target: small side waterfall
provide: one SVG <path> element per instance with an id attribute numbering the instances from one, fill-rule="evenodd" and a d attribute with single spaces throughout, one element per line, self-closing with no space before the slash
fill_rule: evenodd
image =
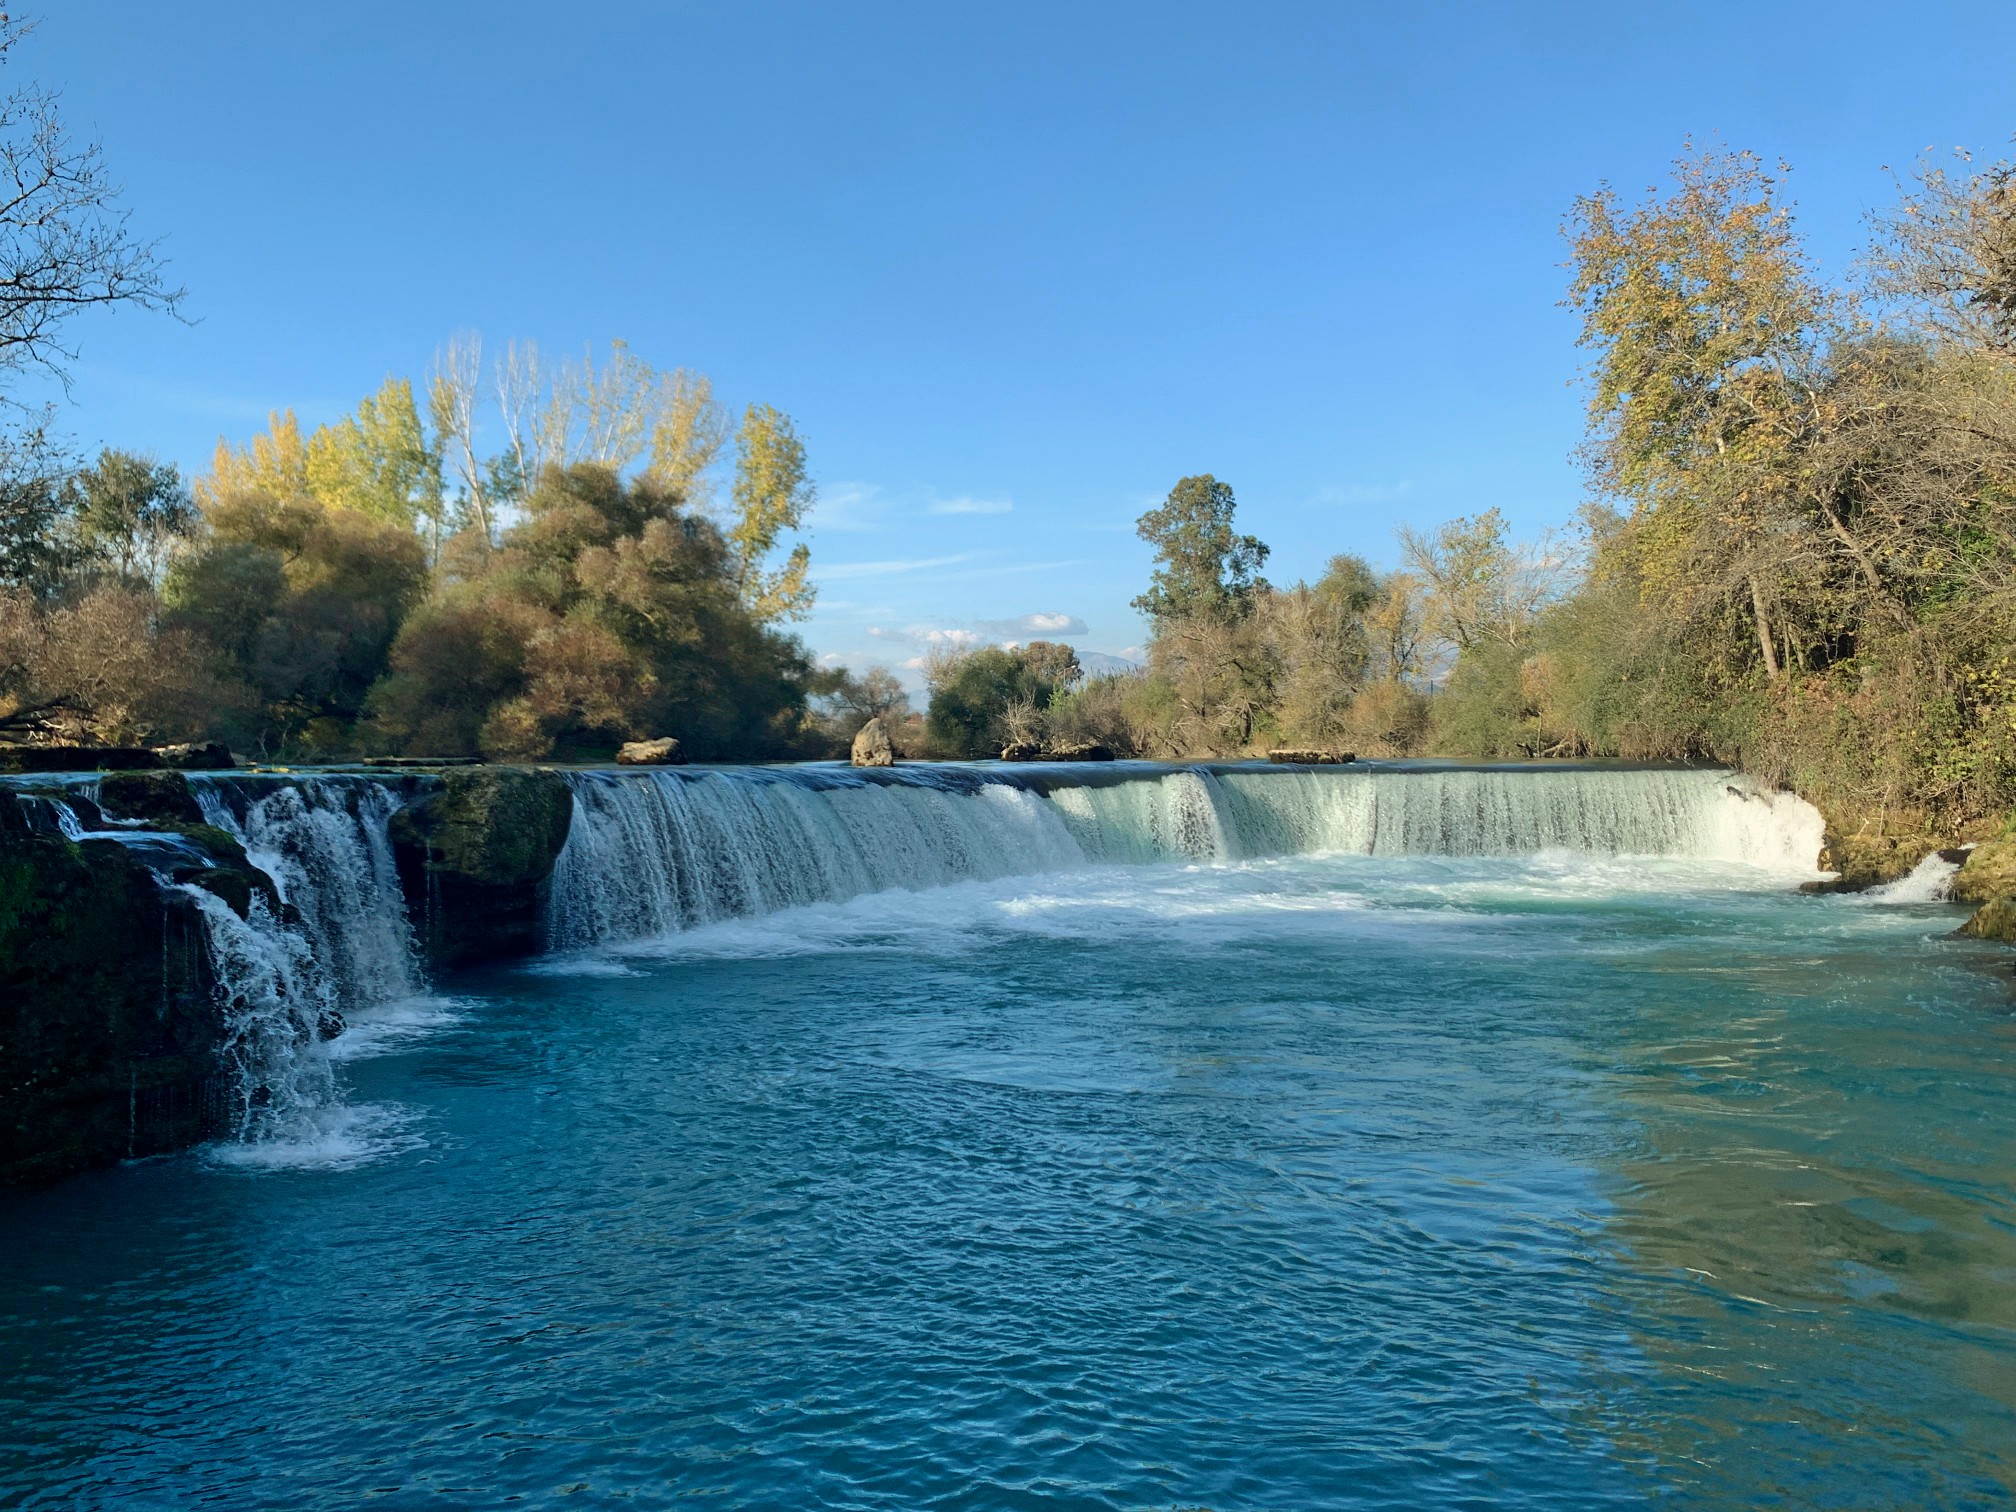
<path id="1" fill-rule="evenodd" d="M 289 916 L 277 918 L 257 896 L 244 919 L 201 887 L 183 886 L 202 913 L 226 1029 L 224 1056 L 231 1070 L 237 1104 L 236 1136 L 247 1143 L 286 1142 L 313 1135 L 316 1118 L 341 1106 L 342 1091 L 330 1063 L 327 1041 L 342 1027 L 342 1014 L 416 996 L 425 985 L 395 866 L 387 824 L 405 798 L 385 782 L 360 777 L 298 776 L 283 780 L 198 777 L 190 783 L 208 822 L 240 839 L 252 864 L 272 878 Z"/>
<path id="2" fill-rule="evenodd" d="M 405 802 L 403 795 L 382 781 L 360 777 L 304 776 L 280 782 L 216 778 L 191 782 L 207 821 L 239 838 L 251 862 L 272 877 L 283 900 L 297 912 L 318 968 L 329 976 L 338 1001 L 345 1007 L 368 1006 L 410 997 L 424 988 L 416 946 L 399 883 L 388 830 L 390 818 Z"/>
<path id="3" fill-rule="evenodd" d="M 902 767 L 870 774 L 820 767 L 574 773 L 575 821 L 550 889 L 549 937 L 560 948 L 658 935 L 704 922 L 891 888 L 916 888 L 1095 864 L 1227 861 L 1292 854 L 1512 856 L 1555 850 L 1738 862 L 1777 872 L 1811 872 L 1823 837 L 1819 813 L 1793 795 L 1766 793 L 1726 770 L 1378 768 L 1314 771 L 1203 767 L 1176 770 L 1128 764 L 1105 768 Z"/>

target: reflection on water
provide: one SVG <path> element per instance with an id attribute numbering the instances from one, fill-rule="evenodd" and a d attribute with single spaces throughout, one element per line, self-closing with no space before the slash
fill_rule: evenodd
<path id="1" fill-rule="evenodd" d="M 192 1157 L 141 1164 L 5 1203 L 0 1310 L 0 1481 L 32 1507 L 533 1505 L 1141 1508 L 2004 1507 L 2013 1497 L 2016 1117 L 2007 973 L 1995 951 L 1942 939 L 1959 915 L 1939 905 L 1802 897 L 1740 865 L 1615 860 L 1563 852 L 1516 860 L 1357 856 L 1075 871 L 831 902 L 450 985 L 457 996 L 389 1007 L 336 1049 L 356 1109 L 397 1121 L 396 1135 L 322 1162 L 250 1169 Z"/>

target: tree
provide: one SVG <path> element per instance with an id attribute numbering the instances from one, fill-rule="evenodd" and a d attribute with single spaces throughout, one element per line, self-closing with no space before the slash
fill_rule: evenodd
<path id="1" fill-rule="evenodd" d="M 1142 515 L 1137 525 L 1137 535 L 1156 549 L 1156 563 L 1149 590 L 1132 603 L 1159 624 L 1205 619 L 1229 623 L 1245 616 L 1264 583 L 1256 574 L 1269 555 L 1269 548 L 1253 536 L 1236 534 L 1233 527 L 1236 503 L 1231 487 L 1207 474 L 1181 479 L 1161 506 Z"/>
<path id="2" fill-rule="evenodd" d="M 998 755 L 1006 742 L 1011 714 L 1046 711 L 1055 697 L 1077 681 L 1081 671 L 1071 647 L 1037 640 L 1019 648 L 986 647 L 944 660 L 926 671 L 932 697 L 926 723 L 933 744 L 950 756 L 972 758 Z"/>
<path id="3" fill-rule="evenodd" d="M 738 457 L 732 493 L 733 511 L 727 530 L 734 583 L 745 604 L 759 620 L 800 619 L 809 613 L 817 590 L 808 580 L 809 548 L 803 542 L 793 547 L 782 569 L 766 572 L 764 564 L 785 530 L 799 530 L 817 495 L 807 475 L 804 447 L 787 416 L 767 405 L 750 405 L 737 434 Z"/>
<path id="4" fill-rule="evenodd" d="M 81 555 L 131 586 L 154 586 L 166 568 L 170 547 L 190 534 L 200 519 L 177 468 L 138 454 L 106 448 L 96 462 L 76 475 L 80 497 L 76 517 Z"/>
<path id="5" fill-rule="evenodd" d="M 1516 649 L 1544 606 L 1560 592 L 1567 564 L 1549 544 L 1515 544 L 1508 540 L 1502 513 L 1494 507 L 1477 516 L 1457 518 L 1428 536 L 1404 525 L 1397 534 L 1408 565 L 1427 587 L 1424 629 L 1460 655 L 1490 640 Z"/>
<path id="6" fill-rule="evenodd" d="M 307 489 L 320 503 L 411 529 L 424 522 L 429 536 L 432 556 L 437 558 L 444 525 L 441 457 L 421 426 L 410 379 L 388 377 L 377 392 L 360 401 L 354 414 L 317 430 L 307 441 L 304 472 Z"/>
<path id="7" fill-rule="evenodd" d="M 55 94 L 29 83 L 0 96 L 0 373 L 39 369 L 67 381 L 67 365 L 77 355 L 63 335 L 70 318 L 87 309 L 127 305 L 175 311 L 185 292 L 168 284 L 157 243 L 140 241 L 129 229 L 129 213 L 117 208 L 119 191 L 108 175 L 98 143 L 74 143 L 60 122 Z M 27 20 L 0 14 L 0 65 L 10 60 L 14 48 L 33 28 Z"/>

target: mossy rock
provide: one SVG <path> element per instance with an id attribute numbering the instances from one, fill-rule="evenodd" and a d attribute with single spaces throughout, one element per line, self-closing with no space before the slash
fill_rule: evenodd
<path id="1" fill-rule="evenodd" d="M 1985 904 L 1997 899 L 2016 896 L 2016 837 L 1983 842 L 1972 850 L 1949 888 L 1949 897 L 1958 902 Z"/>
<path id="2" fill-rule="evenodd" d="M 2006 943 L 2016 944 L 2016 895 L 1995 898 L 1982 906 L 1962 925 L 1958 933 L 1963 936 Z"/>
<path id="3" fill-rule="evenodd" d="M 164 826 L 203 825 L 204 816 L 186 778 L 179 771 L 134 771 L 109 773 L 98 780 L 98 802 L 102 810 L 120 818 Z"/>
<path id="4" fill-rule="evenodd" d="M 573 799 L 564 779 L 551 770 L 492 766 L 445 772 L 437 789 L 394 815 L 390 828 L 395 844 L 421 850 L 427 869 L 486 886 L 508 887 L 543 882 L 549 875 L 571 827 Z"/>
<path id="5" fill-rule="evenodd" d="M 573 795 L 565 780 L 553 770 L 488 766 L 444 772 L 434 790 L 394 815 L 389 828 L 409 906 L 430 960 L 442 965 L 538 951 L 543 945 L 542 925 L 547 884 L 572 824 Z"/>
<path id="6" fill-rule="evenodd" d="M 1880 833 L 1841 834 L 1829 828 L 1819 859 L 1819 869 L 1839 873 L 1837 880 L 1812 889 L 1839 892 L 1858 891 L 1895 881 L 1909 874 L 1925 856 L 1948 846 L 1951 840 L 1918 834 L 1900 836 Z"/>

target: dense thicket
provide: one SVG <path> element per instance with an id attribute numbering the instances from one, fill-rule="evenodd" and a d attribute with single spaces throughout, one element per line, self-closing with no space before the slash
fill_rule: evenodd
<path id="1" fill-rule="evenodd" d="M 809 700 L 875 696 L 858 681 L 818 671 L 784 624 L 811 606 L 804 544 L 775 556 L 814 502 L 802 444 L 780 411 L 752 405 L 733 432 L 702 376 L 654 371 L 618 345 L 608 362 L 547 365 L 532 347 L 512 347 L 493 369 L 506 448 L 486 457 L 473 444 L 481 350 L 465 339 L 445 350 L 421 408 L 410 382 L 392 379 L 348 416 L 305 435 L 290 412 L 242 447 L 220 442 L 212 468 L 187 491 L 173 469 L 113 450 L 80 468 L 39 440 L 0 455 L 0 737 L 117 740 L 219 738 L 267 757 L 312 758 L 381 751 L 508 758 L 606 754 L 625 738 L 674 732 L 697 756 L 822 754 L 837 733 L 814 716 Z M 732 446 L 730 495 L 717 504 L 708 487 Z"/>

